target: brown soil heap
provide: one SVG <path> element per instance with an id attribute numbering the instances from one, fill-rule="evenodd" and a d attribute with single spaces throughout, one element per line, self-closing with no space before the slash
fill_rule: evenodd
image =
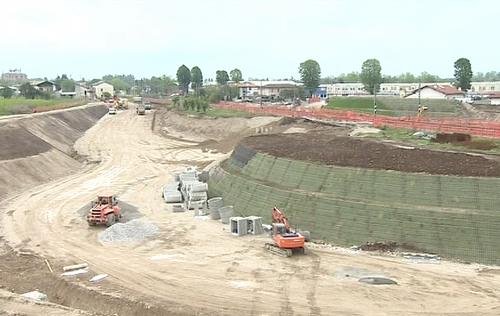
<path id="1" fill-rule="evenodd" d="M 242 145 L 274 156 L 298 160 L 317 162 L 328 165 L 332 165 L 413 172 L 447 175 L 472 176 L 500 177 L 500 163 L 496 160 L 470 154 L 436 151 L 409 147 L 403 148 L 390 144 L 347 137 L 338 137 L 325 133 L 308 133 L 306 134 L 286 134 L 255 136 L 249 137 L 242 141 Z"/>

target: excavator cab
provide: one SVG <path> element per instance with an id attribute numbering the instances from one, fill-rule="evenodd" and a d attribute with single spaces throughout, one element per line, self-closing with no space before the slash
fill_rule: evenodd
<path id="1" fill-rule="evenodd" d="M 273 235 L 285 235 L 287 233 L 286 226 L 284 224 L 280 223 L 273 223 Z"/>

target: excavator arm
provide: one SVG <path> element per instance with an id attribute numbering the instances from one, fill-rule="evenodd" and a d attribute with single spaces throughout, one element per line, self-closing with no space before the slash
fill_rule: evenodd
<path id="1" fill-rule="evenodd" d="M 279 223 L 284 224 L 287 232 L 291 231 L 290 230 L 290 227 L 289 222 L 287 218 L 282 211 L 280 211 L 277 207 L 273 207 L 272 213 L 272 217 L 273 223 Z"/>

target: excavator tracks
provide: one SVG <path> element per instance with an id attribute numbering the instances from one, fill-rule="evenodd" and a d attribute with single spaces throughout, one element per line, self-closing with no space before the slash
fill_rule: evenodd
<path id="1" fill-rule="evenodd" d="M 265 246 L 266 249 L 270 252 L 277 255 L 284 257 L 290 257 L 294 254 L 293 253 L 292 249 L 286 249 L 280 248 L 274 244 L 270 243 L 266 243 Z"/>

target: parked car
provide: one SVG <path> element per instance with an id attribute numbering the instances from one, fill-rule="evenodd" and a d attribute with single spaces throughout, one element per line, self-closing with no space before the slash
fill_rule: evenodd
<path id="1" fill-rule="evenodd" d="M 148 102 L 145 102 L 144 105 L 145 110 L 151 110 L 152 108 L 152 104 Z"/>
<path id="2" fill-rule="evenodd" d="M 116 108 L 114 107 L 110 107 L 108 110 L 108 114 L 113 115 L 117 113 Z"/>

